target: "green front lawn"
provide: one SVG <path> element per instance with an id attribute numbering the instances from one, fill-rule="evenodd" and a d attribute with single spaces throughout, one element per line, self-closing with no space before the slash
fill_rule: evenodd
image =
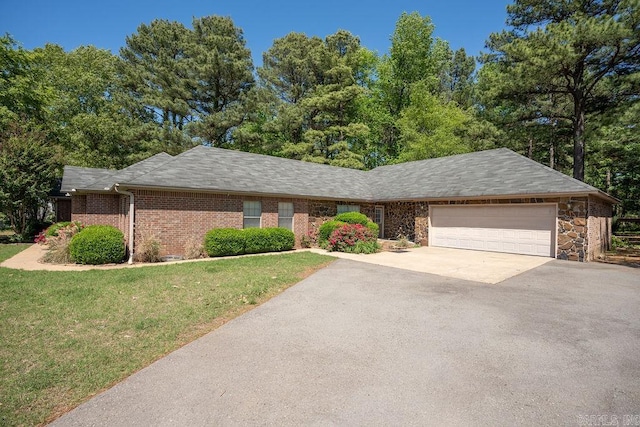
<path id="1" fill-rule="evenodd" d="M 96 270 L 80 272 L 31 272 L 0 268 L 0 425 L 35 425 L 51 420 L 102 390 L 118 382 L 157 359 L 212 330 L 251 307 L 266 300 L 331 262 L 333 258 L 305 252 L 192 263 L 113 270 Z M 0 261 L 22 249 L 14 245 L 0 245 Z"/>

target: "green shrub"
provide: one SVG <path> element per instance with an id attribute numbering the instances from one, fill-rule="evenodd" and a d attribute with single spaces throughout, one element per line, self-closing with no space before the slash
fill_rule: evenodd
<path id="1" fill-rule="evenodd" d="M 334 219 L 336 221 L 340 221 L 345 223 L 354 224 L 360 224 L 366 226 L 369 221 L 366 215 L 358 212 L 346 212 L 337 215 Z"/>
<path id="2" fill-rule="evenodd" d="M 216 228 L 218 229 L 213 229 L 206 233 L 205 237 L 204 246 L 206 253 L 211 257 L 239 255 L 245 253 L 245 237 L 242 230 L 231 228 Z"/>
<path id="3" fill-rule="evenodd" d="M 371 221 L 367 222 L 366 226 L 372 233 L 376 238 L 379 236 L 379 225 L 374 222 Z"/>
<path id="4" fill-rule="evenodd" d="M 121 262 L 125 256 L 125 251 L 124 236 L 122 232 L 113 226 L 103 225 L 93 225 L 85 228 L 80 232 L 74 235 L 69 246 L 69 250 L 72 259 L 75 263 L 96 265 Z"/>
<path id="5" fill-rule="evenodd" d="M 214 229 L 209 231 L 205 238 L 205 250 L 209 256 L 223 256 L 283 251 L 293 249 L 295 242 L 295 236 L 293 232 L 287 229 L 274 227 L 270 228 L 227 229 Z"/>
<path id="6" fill-rule="evenodd" d="M 63 227 L 65 227 L 71 224 L 71 222 L 69 221 L 62 221 L 64 222 L 60 222 L 50 225 L 45 231 L 45 236 L 50 237 L 54 236 L 58 236 L 58 230 Z"/>
<path id="7" fill-rule="evenodd" d="M 241 231 L 244 235 L 245 242 L 244 253 L 251 254 L 259 253 L 268 252 L 270 247 L 270 236 L 269 229 L 253 228 L 248 228 Z"/>
<path id="8" fill-rule="evenodd" d="M 381 249 L 381 245 L 375 240 L 371 240 L 369 241 L 360 241 L 356 242 L 352 249 L 352 252 L 358 254 L 370 254 L 378 252 Z"/>
<path id="9" fill-rule="evenodd" d="M 271 242 L 271 250 L 276 251 L 285 251 L 293 249 L 295 245 L 295 234 L 290 230 L 283 228 L 269 228 L 271 236 L 270 238 Z"/>
<path id="10" fill-rule="evenodd" d="M 324 223 L 319 227 L 318 232 L 318 242 L 322 244 L 327 241 L 333 232 L 333 231 L 346 224 L 345 222 L 333 220 L 331 220 Z"/>
<path id="11" fill-rule="evenodd" d="M 379 248 L 376 236 L 372 234 L 370 229 L 360 224 L 343 224 L 332 233 L 328 241 L 327 248 L 331 251 L 335 251 L 357 253 L 371 253 L 376 252 Z"/>

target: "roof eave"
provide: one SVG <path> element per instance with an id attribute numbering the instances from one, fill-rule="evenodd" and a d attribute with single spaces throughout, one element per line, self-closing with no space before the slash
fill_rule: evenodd
<path id="1" fill-rule="evenodd" d="M 374 203 L 376 199 L 369 198 L 334 197 L 304 194 L 277 193 L 265 192 L 228 190 L 218 189 L 208 189 L 179 187 L 165 186 L 159 185 L 157 186 L 121 183 L 117 183 L 114 185 L 127 190 L 141 190 L 164 191 L 215 194 L 221 194 L 256 197 L 274 197 L 297 199 L 327 200 L 338 201 L 344 201 L 364 203 Z"/>
<path id="2" fill-rule="evenodd" d="M 539 193 L 524 193 L 502 194 L 490 194 L 470 196 L 438 197 L 428 197 L 390 198 L 376 199 L 375 202 L 400 202 L 423 201 L 431 202 L 444 201 L 479 200 L 493 199 L 502 200 L 518 198 L 549 198 L 572 197 L 582 197 L 595 196 L 601 198 L 614 204 L 620 203 L 620 201 L 604 192 L 599 191 L 569 192 Z"/>

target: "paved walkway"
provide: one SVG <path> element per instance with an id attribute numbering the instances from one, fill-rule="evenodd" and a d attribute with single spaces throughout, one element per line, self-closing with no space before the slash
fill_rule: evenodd
<path id="1" fill-rule="evenodd" d="M 234 258 L 238 258 L 238 256 L 231 257 L 205 258 L 157 263 L 143 263 L 137 262 L 130 265 L 126 263 L 101 265 L 88 265 L 68 264 L 64 265 L 58 264 L 52 264 L 40 262 L 46 251 L 46 246 L 35 244 L 11 258 L 0 263 L 0 267 L 33 271 L 39 270 L 48 271 L 76 271 L 117 269 L 147 267 L 163 265 L 197 262 L 203 262 Z M 270 253 L 243 255 L 241 257 L 254 256 L 268 256 L 280 254 L 276 252 Z"/>

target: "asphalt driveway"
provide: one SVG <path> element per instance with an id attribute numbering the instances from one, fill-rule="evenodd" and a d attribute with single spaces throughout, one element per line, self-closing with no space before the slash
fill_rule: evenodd
<path id="1" fill-rule="evenodd" d="M 159 361 L 54 422 L 54 426 L 213 425 L 602 425 L 613 421 L 640 424 L 640 270 L 602 264 L 553 261 L 497 284 L 486 284 L 340 259 L 272 300 Z"/>

